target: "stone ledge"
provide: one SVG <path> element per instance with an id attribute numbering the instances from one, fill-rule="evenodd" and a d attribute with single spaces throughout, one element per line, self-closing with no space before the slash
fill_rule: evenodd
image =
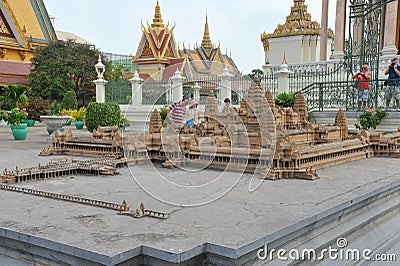
<path id="1" fill-rule="evenodd" d="M 393 214 L 393 210 L 398 209 L 400 202 L 400 180 L 350 200 L 298 222 L 236 249 L 210 243 L 205 243 L 188 250 L 179 253 L 162 250 L 144 245 L 113 256 L 98 253 L 38 237 L 18 232 L 4 228 L 0 228 L 1 245 L 3 250 L 12 250 L 20 252 L 19 256 L 38 257 L 43 261 L 53 262 L 60 258 L 64 261 L 84 263 L 88 265 L 116 265 L 123 262 L 135 263 L 143 263 L 147 265 L 171 265 L 185 262 L 185 265 L 196 265 L 205 261 L 216 263 L 220 265 L 228 265 L 255 262 L 262 263 L 257 260 L 257 251 L 265 245 L 274 248 L 284 247 L 288 250 L 305 246 L 318 249 L 328 245 L 332 245 L 334 240 L 341 236 L 348 234 L 353 234 L 362 228 L 388 216 L 386 220 L 399 219 L 399 213 Z M 381 235 L 379 239 L 373 241 L 379 241 L 390 236 Z M 326 235 L 316 240 L 321 233 Z M 336 226 L 337 222 L 342 225 Z M 390 230 L 385 231 L 390 234 Z"/>

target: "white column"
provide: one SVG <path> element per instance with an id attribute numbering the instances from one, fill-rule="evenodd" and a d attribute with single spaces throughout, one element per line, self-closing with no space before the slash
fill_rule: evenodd
<path id="1" fill-rule="evenodd" d="M 194 97 L 193 97 L 198 103 L 200 100 L 200 92 L 201 86 L 198 86 L 200 85 L 196 82 L 194 85 L 193 90 L 194 88 Z"/>
<path id="2" fill-rule="evenodd" d="M 105 85 L 107 82 L 106 80 L 102 79 L 98 79 L 94 81 L 93 81 L 96 85 L 96 102 L 103 103 L 105 102 Z"/>
<path id="3" fill-rule="evenodd" d="M 335 31 L 334 48 L 334 52 L 332 56 L 330 57 L 333 59 L 344 59 L 344 43 L 346 28 L 346 0 L 337 0 L 336 7 Z"/>
<path id="4" fill-rule="evenodd" d="M 288 65 L 285 63 L 284 63 L 280 66 L 280 70 L 277 72 L 278 82 L 278 89 L 277 94 L 284 93 L 288 93 L 290 92 L 289 83 L 289 76 L 292 72 L 288 70 Z"/>
<path id="5" fill-rule="evenodd" d="M 399 10 L 398 9 L 398 5 L 399 5 L 398 1 L 394 1 L 392 2 L 391 2 L 386 5 L 386 9 L 384 29 L 384 33 L 383 48 L 381 52 L 383 57 L 384 56 L 389 56 L 393 57 L 397 54 L 396 39 L 396 34 L 398 14 Z"/>
<path id="6" fill-rule="evenodd" d="M 129 80 L 131 83 L 131 89 L 132 89 L 131 93 L 132 97 L 131 100 L 131 104 L 136 107 L 137 106 L 142 105 L 142 87 L 141 82 L 142 84 L 143 79 L 140 78 L 138 73 L 135 70 L 134 76 L 130 79 Z"/>
<path id="7" fill-rule="evenodd" d="M 171 93 L 172 97 L 171 101 L 173 102 L 177 102 L 182 100 L 183 96 L 183 82 L 184 76 L 183 78 L 179 70 L 177 69 L 173 77 L 170 78 L 171 82 L 172 80 L 172 84 Z"/>
<path id="8" fill-rule="evenodd" d="M 320 56 L 319 61 L 326 61 L 327 59 L 327 50 L 328 30 L 328 14 L 329 4 L 329 0 L 322 0 L 322 5 L 321 24 L 321 29 L 320 33 L 321 37 L 320 46 Z"/>
<path id="9" fill-rule="evenodd" d="M 223 101 L 225 98 L 229 98 L 231 101 L 231 79 L 234 75 L 231 74 L 228 69 L 227 66 L 225 66 L 222 74 L 219 75 L 219 76 L 221 80 L 219 97 L 221 98 L 217 99 L 221 103 L 223 103 Z"/>

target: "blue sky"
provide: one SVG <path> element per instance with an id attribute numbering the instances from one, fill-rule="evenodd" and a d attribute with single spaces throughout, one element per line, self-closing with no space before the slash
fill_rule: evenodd
<path id="1" fill-rule="evenodd" d="M 190 1 L 176 0 L 159 0 L 163 19 L 166 25 L 169 20 L 170 27 L 176 23 L 174 31 L 175 39 L 181 48 L 184 41 L 186 47 L 192 47 L 196 42 L 200 44 L 203 36 L 205 17 L 207 11 L 211 39 L 214 44 L 219 44 L 224 54 L 226 50 L 231 54 L 239 69 L 245 73 L 249 73 L 252 69 L 261 68 L 264 58 L 264 54 L 260 37 L 261 32 L 272 33 L 279 22 L 283 24 L 293 4 L 293 0 L 194 0 Z M 134 55 L 141 37 L 141 20 L 145 26 L 147 21 L 152 22 L 156 0 L 117 0 L 113 1 L 105 0 L 70 0 L 66 1 L 54 0 L 44 0 L 48 13 L 55 17 L 55 30 L 72 32 L 96 44 L 99 49 L 106 52 Z M 312 16 L 312 20 L 320 21 L 322 0 L 306 0 L 308 11 Z M 334 21 L 336 0 L 329 0 L 329 27 L 334 29 Z"/>

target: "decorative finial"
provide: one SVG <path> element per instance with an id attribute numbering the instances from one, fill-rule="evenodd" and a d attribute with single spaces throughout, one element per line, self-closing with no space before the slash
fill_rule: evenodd
<path id="1" fill-rule="evenodd" d="M 157 1 L 157 3 L 155 9 L 155 14 L 153 19 L 153 23 L 150 25 L 153 27 L 161 27 L 163 28 L 164 26 L 162 18 L 159 4 L 158 0 Z"/>
<path id="2" fill-rule="evenodd" d="M 284 53 L 283 62 L 282 60 L 282 65 L 287 65 L 286 57 L 286 53 Z"/>
<path id="3" fill-rule="evenodd" d="M 206 21 L 204 31 L 203 39 L 201 45 L 201 47 L 207 51 L 211 50 L 212 49 L 212 45 L 211 40 L 209 35 L 208 18 L 208 17 L 206 13 Z"/>

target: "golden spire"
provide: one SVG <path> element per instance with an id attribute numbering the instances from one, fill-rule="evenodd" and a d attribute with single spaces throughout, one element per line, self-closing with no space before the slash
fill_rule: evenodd
<path id="1" fill-rule="evenodd" d="M 284 51 L 284 57 L 283 58 L 282 65 L 285 64 L 287 64 L 286 58 L 286 54 Z"/>
<path id="2" fill-rule="evenodd" d="M 157 1 L 157 3 L 155 9 L 155 14 L 153 19 L 153 23 L 150 25 L 153 27 L 164 27 L 163 21 L 162 18 L 159 4 L 158 0 Z"/>
<path id="3" fill-rule="evenodd" d="M 206 16 L 206 21 L 204 31 L 203 39 L 201 45 L 204 49 L 208 51 L 212 49 L 212 45 L 211 40 L 209 35 L 208 20 L 207 13 Z"/>
<path id="4" fill-rule="evenodd" d="M 294 0 L 294 5 L 295 7 L 304 6 L 305 0 Z"/>

